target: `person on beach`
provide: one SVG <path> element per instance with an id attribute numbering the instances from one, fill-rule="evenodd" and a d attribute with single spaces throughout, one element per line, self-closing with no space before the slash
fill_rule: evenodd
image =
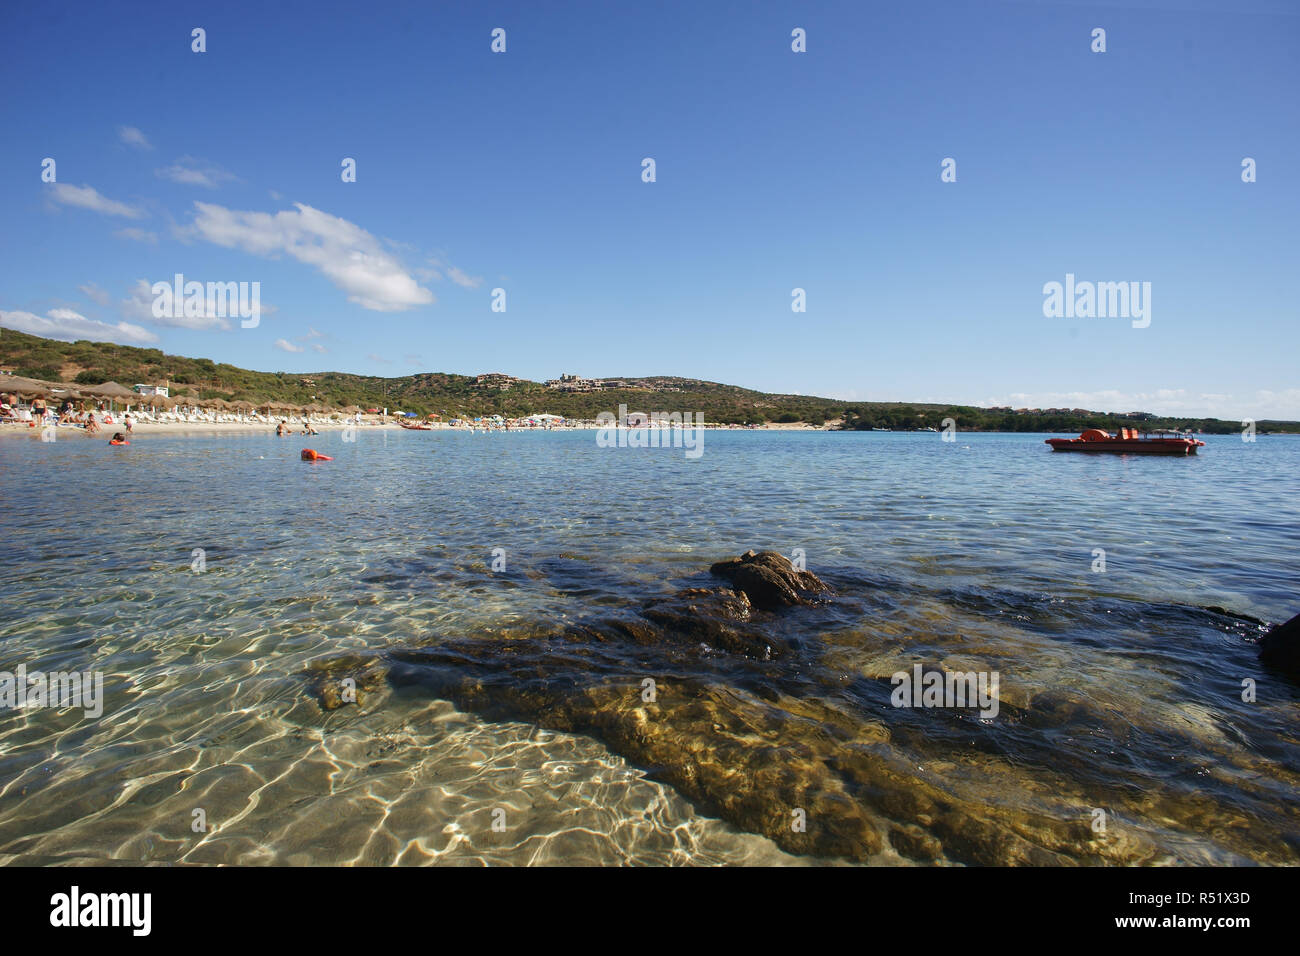
<path id="1" fill-rule="evenodd" d="M 93 412 L 88 414 L 85 428 L 88 435 L 94 435 L 96 434 L 101 430 Z"/>
<path id="2" fill-rule="evenodd" d="M 275 433 L 277 437 L 283 437 L 285 434 L 285 429 L 284 424 L 285 423 L 281 422 L 277 424 Z"/>
<path id="3" fill-rule="evenodd" d="M 123 420 L 126 432 L 129 436 L 133 431 L 133 420 L 128 413 Z"/>

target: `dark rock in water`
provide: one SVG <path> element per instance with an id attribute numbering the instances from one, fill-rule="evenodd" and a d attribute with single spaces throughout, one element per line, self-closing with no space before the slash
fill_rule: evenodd
<path id="1" fill-rule="evenodd" d="M 310 691 L 318 700 L 323 710 L 331 711 L 350 704 L 364 707 L 367 695 L 380 689 L 384 684 L 388 671 L 374 655 L 343 654 L 313 662 L 309 668 Z"/>
<path id="2" fill-rule="evenodd" d="M 1028 813 L 1003 822 L 997 809 L 952 795 L 879 746 L 882 726 L 829 699 L 807 676 L 814 663 L 807 645 L 796 646 L 778 636 L 782 620 L 772 610 L 817 604 L 830 590 L 817 576 L 797 570 L 780 554 L 752 552 L 712 567 L 735 588 L 688 588 L 625 613 L 559 626 L 483 636 L 457 637 L 385 652 L 382 657 L 342 654 L 312 666 L 311 691 L 328 711 L 352 702 L 343 688 L 372 692 L 381 678 L 396 687 L 417 687 L 490 719 L 528 720 L 555 730 L 591 734 L 712 812 L 749 831 L 764 834 L 788 851 L 861 860 L 870 859 L 889 846 L 922 863 L 939 859 L 993 865 L 1069 863 L 1079 853 L 1078 827 L 1050 817 Z M 917 734 L 934 715 L 895 712 L 897 719 L 918 721 Z M 889 697 L 888 681 L 869 687 L 877 706 Z M 988 732 L 976 723 L 969 734 Z"/>
<path id="3" fill-rule="evenodd" d="M 843 670 L 826 662 L 837 646 L 831 629 L 853 597 L 831 604 L 827 584 L 776 554 L 751 552 L 711 568 L 732 587 L 692 587 L 615 612 L 601 610 L 572 623 L 526 623 L 475 635 L 436 636 L 377 654 L 337 654 L 311 665 L 310 690 L 325 710 L 334 710 L 388 685 L 422 691 L 491 720 L 523 720 L 554 730 L 591 735 L 718 817 L 771 839 L 789 852 L 871 861 L 890 849 L 911 860 L 1000 866 L 1159 862 L 1169 854 L 1139 828 L 1097 833 L 1080 806 L 1125 805 L 1126 795 L 1071 785 L 1088 774 L 1072 771 L 1077 760 L 1127 762 L 1151 753 L 1177 753 L 1181 738 L 1130 725 L 1128 716 L 1069 687 L 1048 687 L 1020 707 L 1004 698 L 998 720 L 982 720 L 944 708 L 896 707 L 891 678 Z M 1202 831 L 1226 827 L 1221 804 L 1197 796 L 1173 802 L 1158 794 L 1142 793 L 1137 808 L 1150 819 L 1196 821 Z M 951 784 L 944 773 L 970 764 L 974 756 L 989 778 L 978 786 Z M 1027 780 L 1057 801 L 1062 812 L 1047 812 L 1014 796 Z M 1281 651 L 1294 655 L 1297 620 L 1278 628 Z M 1098 750 L 1060 749 L 1058 743 L 1085 736 Z M 1252 834 L 1247 814 L 1230 817 L 1234 830 Z"/>
<path id="4" fill-rule="evenodd" d="M 782 555 L 772 551 L 757 552 L 750 550 L 738 558 L 716 563 L 710 568 L 710 572 L 731 582 L 737 590 L 745 594 L 755 607 L 774 611 L 784 607 L 812 603 L 809 595 L 826 594 L 832 590 L 812 572 L 796 570 L 791 562 Z"/>
<path id="5" fill-rule="evenodd" d="M 662 630 L 665 639 L 676 641 L 686 640 L 728 652 L 767 661 L 785 650 L 763 627 L 754 623 L 751 602 L 745 593 L 726 589 L 689 588 L 664 601 L 652 602 L 640 611 L 643 618 Z"/>
<path id="6" fill-rule="evenodd" d="M 1260 658 L 1263 662 L 1286 672 L 1295 677 L 1300 677 L 1300 614 L 1287 621 L 1272 628 L 1259 642 Z"/>

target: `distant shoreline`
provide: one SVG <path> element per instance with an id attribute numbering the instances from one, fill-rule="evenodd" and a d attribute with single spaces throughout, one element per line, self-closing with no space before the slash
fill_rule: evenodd
<path id="1" fill-rule="evenodd" d="M 274 434 L 276 425 L 272 423 L 232 422 L 183 422 L 169 423 L 134 421 L 132 436 L 185 435 L 203 435 L 233 433 Z M 486 431 L 527 433 L 597 431 L 604 427 L 593 424 L 566 425 L 549 427 L 473 428 L 464 425 L 454 426 L 443 423 L 431 423 L 426 430 L 452 432 L 481 432 Z M 394 421 L 364 421 L 358 425 L 343 420 L 325 423 L 313 423 L 311 427 L 318 433 L 339 432 L 353 426 L 360 433 L 375 431 L 411 431 Z M 101 424 L 98 434 L 88 436 L 84 428 L 76 425 L 61 425 L 56 427 L 56 438 L 107 440 L 118 431 L 126 432 L 119 418 L 112 424 Z M 702 428 L 712 431 L 836 431 L 832 429 L 799 423 L 775 424 L 755 428 L 707 423 Z M 0 436 L 39 438 L 40 429 L 25 423 L 0 423 Z M 290 424 L 288 437 L 310 438 L 315 436 L 303 434 L 301 423 Z"/>
<path id="2" fill-rule="evenodd" d="M 131 437 L 181 436 L 190 437 L 225 434 L 265 434 L 274 436 L 275 424 L 240 422 L 189 422 L 167 423 L 136 421 Z M 798 423 L 771 424 L 753 427 L 706 423 L 702 428 L 709 431 L 762 432 L 818 432 L 848 434 L 901 434 L 938 436 L 934 432 L 895 430 L 884 432 L 850 431 Z M 472 428 L 464 425 L 454 426 L 443 423 L 430 423 L 428 431 L 482 433 L 486 431 L 516 433 L 575 432 L 598 431 L 605 427 L 587 423 L 552 427 Z M 311 424 L 319 435 L 342 431 L 350 426 L 362 433 L 381 431 L 409 431 L 394 421 L 364 421 L 359 425 L 341 421 Z M 56 440 L 108 440 L 114 433 L 126 430 L 119 420 L 113 424 L 101 424 L 98 434 L 88 436 L 83 428 L 75 425 L 56 426 Z M 0 437 L 40 439 L 39 429 L 23 423 L 0 423 Z M 1061 433 L 1049 430 L 1038 432 L 1006 431 L 979 431 L 971 429 L 957 434 L 1018 435 L 1056 435 Z M 285 438 L 310 438 L 315 436 L 302 434 L 302 424 L 293 424 Z M 1298 434 L 1293 432 L 1269 432 L 1273 436 Z M 1231 438 L 1236 433 L 1212 437 Z"/>

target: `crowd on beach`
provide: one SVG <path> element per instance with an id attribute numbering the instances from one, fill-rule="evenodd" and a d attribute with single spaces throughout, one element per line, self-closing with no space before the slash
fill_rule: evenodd
<path id="1" fill-rule="evenodd" d="M 274 415 L 269 408 L 264 413 L 253 409 L 217 409 L 177 404 L 164 410 L 128 402 L 124 412 L 121 401 L 34 396 L 3 392 L 0 396 L 0 425 L 18 425 L 43 431 L 51 427 L 69 427 L 84 430 L 85 435 L 96 436 L 107 426 L 120 426 L 124 433 L 112 437 L 126 439 L 139 424 L 151 427 L 160 426 L 238 428 L 243 429 L 274 428 L 276 436 L 319 434 L 318 427 L 351 427 L 392 424 L 382 416 L 363 416 L 361 412 L 343 413 L 302 412 Z"/>
<path id="2" fill-rule="evenodd" d="M 70 398 L 66 399 L 56 408 L 40 397 L 34 398 L 28 406 L 24 407 L 16 395 L 4 394 L 0 396 L 0 422 L 20 423 L 39 428 L 54 425 L 66 425 L 83 427 L 89 435 L 99 434 L 102 425 L 121 424 L 128 435 L 134 430 L 134 420 L 129 412 L 117 418 L 112 410 L 103 402 L 75 402 Z"/>
<path id="3" fill-rule="evenodd" d="M 277 437 L 319 435 L 318 428 L 393 427 L 421 430 L 460 430 L 472 433 L 609 429 L 611 421 L 574 419 L 557 415 L 539 414 L 508 418 L 500 415 L 474 416 L 418 416 L 412 413 L 365 411 L 354 408 L 332 411 L 322 408 L 292 410 L 274 403 L 258 407 L 249 403 L 183 404 L 177 401 L 166 407 L 120 399 L 60 397 L 56 389 L 51 397 L 26 395 L 26 404 L 17 392 L 0 393 L 0 424 L 16 424 L 44 430 L 51 426 L 66 426 L 81 429 L 89 436 L 98 435 L 105 426 L 121 426 L 124 440 L 141 425 L 148 431 L 165 431 L 175 427 L 203 430 L 272 430 Z M 696 427 L 731 429 L 756 427 L 716 423 L 689 425 L 656 422 L 645 416 L 630 416 L 619 427 L 641 429 Z"/>

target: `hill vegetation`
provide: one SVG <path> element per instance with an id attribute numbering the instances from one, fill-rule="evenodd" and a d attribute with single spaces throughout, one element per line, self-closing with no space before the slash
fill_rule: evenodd
<path id="1" fill-rule="evenodd" d="M 444 417 L 499 415 L 512 418 L 545 412 L 580 419 L 594 419 L 599 412 L 615 412 L 621 403 L 631 411 L 701 412 L 706 421 L 725 424 L 806 423 L 818 426 L 842 420 L 842 427 L 849 430 L 942 428 L 945 417 L 954 419 L 959 430 L 1077 432 L 1086 427 L 1190 428 L 1211 433 L 1239 432 L 1241 423 L 1199 418 L 1140 417 L 1065 410 L 1031 413 L 953 405 L 848 402 L 803 395 L 771 394 L 724 384 L 674 377 L 639 378 L 636 387 L 580 392 L 554 390 L 539 382 L 513 379 L 506 390 L 477 382 L 474 376 L 429 372 L 388 378 L 337 372 L 299 373 L 253 371 L 206 359 L 169 355 L 159 350 L 90 341 L 62 342 L 5 329 L 0 335 L 0 368 L 25 377 L 79 384 L 98 384 L 111 379 L 129 387 L 137 383 L 170 384 L 172 397 L 303 404 L 314 402 L 341 408 L 351 405 L 438 414 Z M 1257 422 L 1258 431 L 1300 431 L 1300 422 Z"/>

